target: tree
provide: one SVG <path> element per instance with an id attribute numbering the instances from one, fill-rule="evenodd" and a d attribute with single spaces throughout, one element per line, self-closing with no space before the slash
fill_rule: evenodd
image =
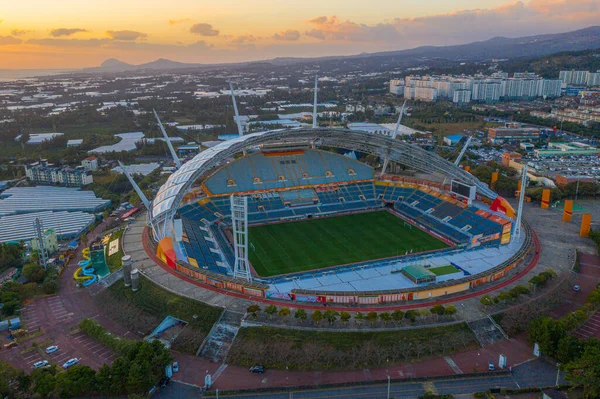
<path id="1" fill-rule="evenodd" d="M 494 302 L 492 298 L 488 295 L 481 296 L 480 303 L 486 306 L 490 306 L 490 305 L 494 304 Z"/>
<path id="2" fill-rule="evenodd" d="M 444 314 L 449 316 L 454 315 L 457 311 L 456 307 L 452 305 L 450 305 L 445 308 L 445 312 Z"/>
<path id="3" fill-rule="evenodd" d="M 375 325 L 378 318 L 378 316 L 376 312 L 372 311 L 367 314 L 366 318 L 371 324 L 373 326 Z"/>
<path id="4" fill-rule="evenodd" d="M 311 319 L 318 325 L 323 318 L 323 315 L 320 310 L 315 310 L 311 315 Z"/>
<path id="5" fill-rule="evenodd" d="M 303 309 L 298 309 L 294 314 L 294 318 L 299 319 L 303 322 L 308 318 L 306 311 Z"/>
<path id="6" fill-rule="evenodd" d="M 394 310 L 391 315 L 393 319 L 396 323 L 401 323 L 401 322 L 404 317 L 404 312 L 401 310 Z"/>
<path id="7" fill-rule="evenodd" d="M 341 319 L 343 323 L 347 324 L 351 318 L 351 316 L 349 312 L 343 311 L 340 314 L 340 319 Z"/>
<path id="8" fill-rule="evenodd" d="M 249 306 L 248 305 L 247 312 L 251 314 L 253 318 L 256 318 L 257 316 L 257 311 L 258 313 L 261 309 L 260 306 L 256 304 L 253 304 Z"/>
<path id="9" fill-rule="evenodd" d="M 444 306 L 437 304 L 438 305 L 434 305 L 429 311 L 432 315 L 433 314 L 440 316 L 444 314 L 445 313 L 445 309 Z"/>
<path id="10" fill-rule="evenodd" d="M 283 319 L 287 319 L 291 313 L 290 309 L 286 307 L 284 307 L 279 310 L 279 316 L 283 318 Z"/>
<path id="11" fill-rule="evenodd" d="M 56 386 L 59 391 L 61 396 L 72 397 L 81 397 L 91 392 L 92 390 L 96 372 L 88 366 L 77 365 L 70 368 L 65 372 L 58 373 L 56 377 Z"/>
<path id="12" fill-rule="evenodd" d="M 390 320 L 391 322 L 392 317 L 391 317 L 390 313 L 386 312 L 379 314 L 379 318 L 383 321 L 384 325 L 388 326 L 387 325 Z"/>
<path id="13" fill-rule="evenodd" d="M 273 315 L 277 313 L 277 309 L 276 306 L 272 305 L 270 305 L 266 308 L 265 309 L 265 314 L 266 312 L 269 316 L 269 319 L 272 319 Z"/>
<path id="14" fill-rule="evenodd" d="M 365 315 L 361 312 L 356 312 L 354 316 L 355 320 L 357 321 L 358 325 L 362 325 L 362 324 L 365 319 Z"/>
<path id="15" fill-rule="evenodd" d="M 409 320 L 413 323 L 415 322 L 417 317 L 419 316 L 419 312 L 411 309 L 405 312 L 405 318 Z"/>
<path id="16" fill-rule="evenodd" d="M 87 233 L 83 233 L 80 238 L 80 242 L 85 246 L 83 247 L 87 247 L 88 241 L 88 237 Z"/>
<path id="17" fill-rule="evenodd" d="M 331 326 L 336 321 L 339 314 L 337 311 L 332 310 L 328 310 L 324 312 L 324 317 L 329 323 Z"/>
<path id="18" fill-rule="evenodd" d="M 39 282 L 43 279 L 45 271 L 40 265 L 34 263 L 30 263 L 23 266 L 22 271 L 22 275 L 31 281 L 35 282 Z"/>
<path id="19" fill-rule="evenodd" d="M 577 385 L 582 385 L 584 389 L 584 394 L 585 398 L 596 398 L 600 397 L 600 362 L 597 360 L 600 359 L 600 343 L 598 340 L 594 340 L 589 344 L 587 345 L 581 357 L 568 363 L 563 367 L 566 372 L 566 379 Z"/>

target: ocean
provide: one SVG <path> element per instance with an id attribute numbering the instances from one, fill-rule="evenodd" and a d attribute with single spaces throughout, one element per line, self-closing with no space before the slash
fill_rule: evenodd
<path id="1" fill-rule="evenodd" d="M 35 77 L 44 76 L 51 76 L 66 73 L 72 72 L 74 70 L 58 69 L 26 69 L 22 70 L 0 69 L 0 82 L 6 82 L 18 80 L 23 79 L 30 79 Z"/>

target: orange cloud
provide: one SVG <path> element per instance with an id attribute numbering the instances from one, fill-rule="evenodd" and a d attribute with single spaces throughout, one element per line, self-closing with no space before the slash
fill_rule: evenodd
<path id="1" fill-rule="evenodd" d="M 22 40 L 14 37 L 12 36 L 0 36 L 0 45 L 11 45 L 18 44 L 22 43 Z"/>
<path id="2" fill-rule="evenodd" d="M 144 33 L 130 30 L 121 30 L 119 31 L 106 31 L 107 34 L 110 38 L 115 40 L 132 41 L 139 39 L 145 39 L 148 35 Z"/>
<path id="3" fill-rule="evenodd" d="M 184 19 L 172 20 L 168 20 L 170 26 L 175 25 L 191 21 L 189 18 L 182 18 Z"/>
<path id="4" fill-rule="evenodd" d="M 198 23 L 191 26 L 190 31 L 191 33 L 196 34 L 202 36 L 218 36 L 220 32 L 219 30 L 215 29 L 214 29 L 212 25 L 207 23 Z"/>
<path id="5" fill-rule="evenodd" d="M 88 32 L 88 30 L 80 28 L 60 28 L 56 29 L 52 29 L 49 34 L 54 37 L 70 36 L 81 32 Z"/>
<path id="6" fill-rule="evenodd" d="M 291 30 L 287 30 L 277 33 L 274 34 L 273 37 L 275 40 L 288 41 L 295 41 L 299 40 L 300 36 L 300 32 L 297 30 L 293 30 L 289 29 Z"/>
<path id="7" fill-rule="evenodd" d="M 14 36 L 20 36 L 25 35 L 34 31 L 30 30 L 24 30 L 18 29 L 14 29 L 11 31 L 11 35 Z"/>

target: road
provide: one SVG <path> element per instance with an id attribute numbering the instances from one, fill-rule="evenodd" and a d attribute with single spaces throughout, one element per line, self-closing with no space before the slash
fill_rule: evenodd
<path id="1" fill-rule="evenodd" d="M 539 387 L 554 386 L 557 380 L 557 371 L 556 367 L 541 360 L 536 359 L 514 367 L 511 375 L 488 376 L 477 378 L 459 378 L 439 380 L 433 379 L 423 382 L 391 382 L 390 387 L 390 397 L 396 399 L 415 398 L 427 391 L 431 391 L 441 394 L 470 394 L 494 388 L 506 388 L 513 389 L 531 387 Z M 387 384 L 385 383 L 365 386 L 334 388 L 328 388 L 299 391 L 292 390 L 272 393 L 262 392 L 243 394 L 232 394 L 220 393 L 219 398 L 252 399 L 312 399 L 341 398 L 364 399 L 387 399 Z M 166 388 L 157 393 L 154 397 L 160 399 L 188 398 L 201 396 L 200 390 L 194 386 L 173 382 Z M 559 375 L 559 383 L 564 383 L 563 375 Z"/>

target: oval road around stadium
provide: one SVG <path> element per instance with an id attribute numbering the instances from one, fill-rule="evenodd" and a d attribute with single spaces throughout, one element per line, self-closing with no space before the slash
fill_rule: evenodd
<path id="1" fill-rule="evenodd" d="M 373 311 L 377 312 L 393 310 L 405 310 L 446 304 L 465 300 L 483 295 L 500 289 L 507 286 L 523 277 L 536 266 L 539 260 L 542 249 L 536 233 L 532 228 L 534 247 L 534 254 L 531 260 L 524 269 L 515 275 L 497 284 L 466 294 L 429 302 L 422 302 L 414 304 L 402 305 L 384 305 L 373 307 L 364 307 L 334 306 L 327 303 L 327 309 L 338 311 L 353 311 L 368 312 Z M 269 299 L 250 296 L 220 289 L 207 285 L 183 275 L 168 266 L 158 259 L 152 249 L 149 242 L 149 227 L 145 227 L 142 237 L 143 247 L 149 257 L 160 267 L 165 271 L 182 280 L 207 290 L 231 297 L 242 299 L 244 300 L 294 308 L 301 308 L 311 310 L 322 310 L 324 305 L 316 305 L 302 304 L 297 302 L 277 301 Z"/>

